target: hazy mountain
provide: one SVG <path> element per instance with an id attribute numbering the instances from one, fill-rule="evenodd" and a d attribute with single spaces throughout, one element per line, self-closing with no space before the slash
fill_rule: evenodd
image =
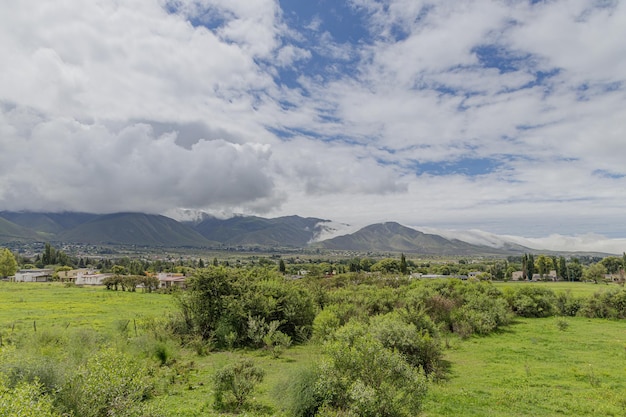
<path id="1" fill-rule="evenodd" d="M 315 245 L 328 249 L 360 251 L 395 252 L 417 253 L 439 255 L 499 254 L 514 253 L 519 253 L 523 252 L 523 247 L 509 248 L 505 247 L 497 248 L 484 245 L 477 245 L 454 239 L 447 239 L 441 236 L 433 234 L 427 234 L 394 222 L 386 222 L 365 227 L 354 233 L 319 242 Z"/>
<path id="2" fill-rule="evenodd" d="M 102 215 L 57 235 L 55 240 L 66 242 L 96 244 L 127 244 L 146 246 L 183 247 L 183 246 L 198 247 L 215 246 L 216 242 L 210 242 L 190 227 L 165 216 L 136 213 L 118 213 L 116 214 Z"/>
<path id="3" fill-rule="evenodd" d="M 40 233 L 55 234 L 69 229 L 98 217 L 96 214 L 68 212 L 58 213 L 15 212 L 5 212 L 0 212 L 0 216 L 16 224 Z"/>
<path id="4" fill-rule="evenodd" d="M 40 236 L 35 232 L 20 225 L 14 223 L 0 216 L 0 243 L 21 242 L 26 242 L 37 241 L 41 240 L 41 236 Z"/>
<path id="5" fill-rule="evenodd" d="M 315 218 L 305 218 L 297 216 L 289 216 L 270 219 L 252 216 L 236 216 L 228 219 L 208 218 L 195 226 L 196 230 L 207 239 L 223 243 L 227 245 L 284 247 L 305 247 L 323 231 L 323 226 L 326 220 Z"/>

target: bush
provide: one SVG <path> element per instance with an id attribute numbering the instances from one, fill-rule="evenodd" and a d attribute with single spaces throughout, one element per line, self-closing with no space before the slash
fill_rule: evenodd
<path id="1" fill-rule="evenodd" d="M 556 297 L 553 291 L 547 288 L 538 287 L 527 285 L 508 291 L 505 295 L 510 306 L 513 312 L 519 316 L 524 317 L 548 317 L 552 315 L 554 311 L 554 307 L 556 303 Z"/>
<path id="2" fill-rule="evenodd" d="M 8 387 L 5 379 L 0 373 L 0 416 L 7 417 L 57 417 L 61 416 L 54 411 L 52 400 L 48 395 L 42 393 L 43 387 L 36 381 L 31 383 L 27 382 L 21 382 L 12 388 Z"/>
<path id="3" fill-rule="evenodd" d="M 464 337 L 474 333 L 482 335 L 485 335 L 510 322 L 508 305 L 504 299 L 495 297 L 486 293 L 475 292 L 466 295 L 464 304 L 452 313 L 453 328 Z"/>
<path id="4" fill-rule="evenodd" d="M 395 350 L 404 355 L 407 361 L 415 367 L 419 367 L 429 374 L 437 369 L 442 355 L 440 344 L 438 339 L 432 337 L 426 329 L 418 329 L 414 324 L 404 322 L 399 313 L 390 313 L 372 318 L 369 329 L 370 334 L 389 349 Z"/>
<path id="5" fill-rule="evenodd" d="M 569 291 L 565 292 L 561 292 L 556 295 L 555 307 L 557 314 L 564 316 L 576 316 L 583 305 L 584 301 L 579 298 L 573 297 Z"/>
<path id="6" fill-rule="evenodd" d="M 315 403 L 324 415 L 338 415 L 336 412 L 365 417 L 403 417 L 414 416 L 420 411 L 427 389 L 426 378 L 421 370 L 410 365 L 401 353 L 384 347 L 382 343 L 366 333 L 358 326 L 348 325 L 338 332 L 338 340 L 327 345 L 328 360 L 321 364 L 318 378 L 315 384 Z"/>
<path id="7" fill-rule="evenodd" d="M 626 290 L 622 289 L 614 289 L 602 292 L 597 292 L 583 303 L 579 311 L 579 315 L 591 318 L 612 318 L 619 319 L 626 318 Z"/>
<path id="8" fill-rule="evenodd" d="M 231 409 L 238 410 L 244 405 L 253 391 L 256 384 L 261 382 L 264 377 L 264 371 L 258 367 L 249 359 L 243 359 L 235 363 L 228 365 L 218 371 L 214 377 L 214 405 L 216 409 L 223 410 L 227 410 Z"/>
<path id="9" fill-rule="evenodd" d="M 64 385 L 58 395 L 59 408 L 64 412 L 81 417 L 102 417 L 106 416 L 127 417 L 134 416 L 142 406 L 141 402 L 149 398 L 152 393 L 153 385 L 148 376 L 148 371 L 139 363 L 112 349 L 105 349 L 88 360 L 84 365 L 80 366 Z"/>
<path id="10" fill-rule="evenodd" d="M 259 346 L 263 336 L 265 323 L 276 321 L 281 322 L 279 330 L 298 343 L 307 340 L 311 334 L 311 327 L 316 313 L 314 299 L 310 292 L 296 283 L 286 280 L 283 276 L 267 270 L 258 268 L 248 271 L 218 267 L 213 267 L 197 271 L 189 281 L 189 290 L 177 296 L 180 308 L 180 318 L 172 321 L 172 328 L 183 336 L 198 335 L 207 340 L 213 339 L 218 347 Z"/>
<path id="11" fill-rule="evenodd" d="M 313 322 L 313 336 L 320 341 L 324 341 L 329 339 L 340 326 L 341 323 L 339 318 L 332 308 L 327 308 L 318 313 Z"/>

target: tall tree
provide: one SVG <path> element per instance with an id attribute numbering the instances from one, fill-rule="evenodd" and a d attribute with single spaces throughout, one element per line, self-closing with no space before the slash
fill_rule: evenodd
<path id="1" fill-rule="evenodd" d="M 400 265 L 400 272 L 404 275 L 406 275 L 408 271 L 408 269 L 406 259 L 404 253 L 401 254 Z"/>
<path id="2" fill-rule="evenodd" d="M 563 279 L 568 278 L 567 269 L 567 265 L 565 257 L 561 256 L 558 259 L 558 264 L 557 275 Z"/>
<path id="3" fill-rule="evenodd" d="M 15 257 L 11 251 L 6 248 L 0 249 L 0 277 L 6 277 L 14 275 L 17 270 L 18 265 Z"/>

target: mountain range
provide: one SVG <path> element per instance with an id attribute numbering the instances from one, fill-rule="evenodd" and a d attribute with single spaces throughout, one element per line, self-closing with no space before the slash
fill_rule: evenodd
<path id="1" fill-rule="evenodd" d="M 101 245 L 130 245 L 150 247 L 178 248 L 182 247 L 219 249 L 252 247 L 259 248 L 305 248 L 368 252 L 400 252 L 436 255 L 498 255 L 517 254 L 530 251 L 527 247 L 511 243 L 495 245 L 470 243 L 461 240 L 423 232 L 392 222 L 369 225 L 353 233 L 341 234 L 342 228 L 347 230 L 348 225 L 339 225 L 329 220 L 289 216 L 268 219 L 254 216 L 238 216 L 222 219 L 206 215 L 178 221 L 162 215 L 135 213 L 98 214 L 66 212 L 62 213 L 0 212 L 0 243 L 56 242 Z"/>

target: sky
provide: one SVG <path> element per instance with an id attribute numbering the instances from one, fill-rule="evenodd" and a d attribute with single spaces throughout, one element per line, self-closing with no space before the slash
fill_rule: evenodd
<path id="1" fill-rule="evenodd" d="M 409 226 L 465 230 L 538 238 L 553 236 L 598 236 L 615 240 L 626 236 L 626 2 L 603 0 L 470 0 L 461 2 L 405 0 L 61 0 L 50 2 L 31 0 L 0 0 L 0 210 L 171 213 L 180 207 L 227 216 L 236 213 L 273 217 L 296 214 L 358 225 L 394 220 Z"/>

